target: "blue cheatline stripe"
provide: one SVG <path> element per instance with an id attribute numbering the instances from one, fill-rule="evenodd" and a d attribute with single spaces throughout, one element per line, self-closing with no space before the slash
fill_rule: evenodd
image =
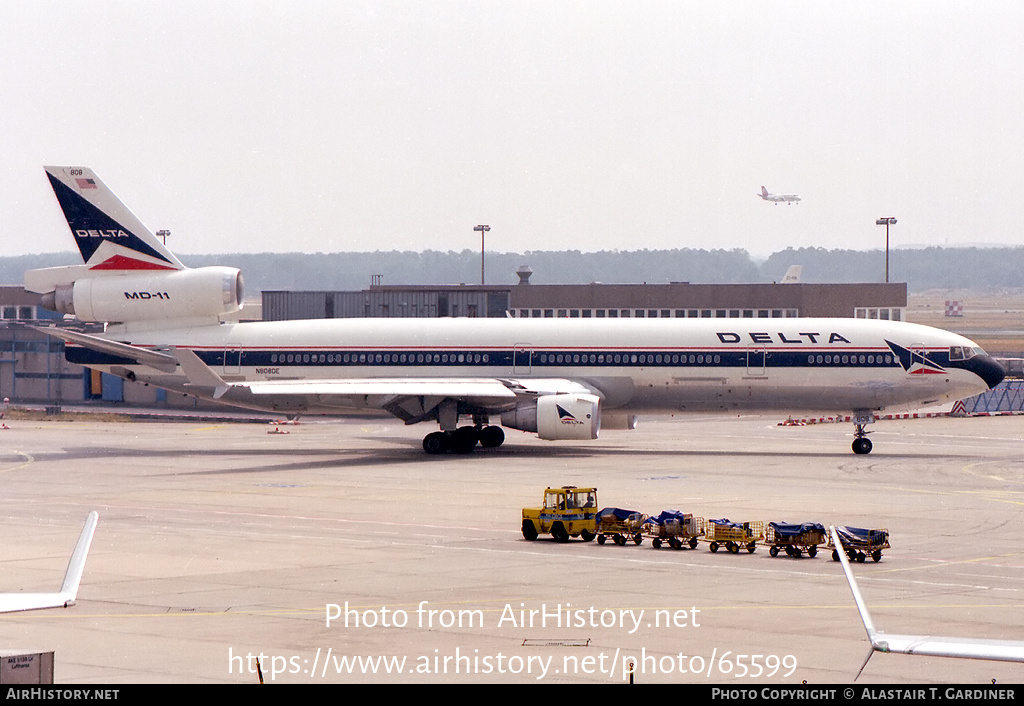
<path id="1" fill-rule="evenodd" d="M 644 348 L 632 351 L 614 350 L 570 350 L 536 349 L 529 353 L 510 350 L 462 350 L 441 349 L 405 351 L 391 349 L 369 350 L 283 350 L 239 349 L 196 350 L 197 355 L 209 366 L 216 368 L 225 366 L 265 368 L 284 367 L 423 367 L 530 367 L 535 370 L 581 367 L 634 368 L 746 368 L 751 367 L 775 369 L 792 368 L 889 368 L 899 363 L 890 352 L 844 351 L 840 349 L 769 350 L 759 349 L 703 349 L 653 352 Z M 81 365 L 134 365 L 132 359 L 69 345 L 65 348 L 67 361 Z M 950 365 L 940 354 L 932 354 L 929 359 L 940 365 Z"/>

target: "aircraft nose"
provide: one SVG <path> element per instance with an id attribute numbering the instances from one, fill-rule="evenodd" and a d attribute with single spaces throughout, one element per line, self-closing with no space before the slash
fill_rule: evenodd
<path id="1" fill-rule="evenodd" d="M 1006 372 L 1002 365 L 992 357 L 988 355 L 978 356 L 971 360 L 973 371 L 988 385 L 989 389 L 993 388 L 1001 382 L 1005 378 Z"/>

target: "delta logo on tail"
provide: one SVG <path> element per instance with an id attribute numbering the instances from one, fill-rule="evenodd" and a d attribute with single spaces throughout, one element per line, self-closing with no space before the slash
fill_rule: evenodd
<path id="1" fill-rule="evenodd" d="M 901 366 L 908 374 L 913 375 L 945 374 L 946 370 L 941 366 L 929 359 L 921 353 L 902 347 L 886 339 L 886 343 L 894 355 L 899 361 Z"/>
<path id="2" fill-rule="evenodd" d="M 92 269 L 101 270 L 174 270 L 178 268 L 164 256 L 148 245 L 127 227 L 105 213 L 83 196 L 51 174 L 47 173 L 51 185 L 73 233 L 84 262 Z M 80 190 L 99 190 L 95 178 L 78 178 L 74 181 Z M 138 258 L 138 254 L 157 261 Z"/>

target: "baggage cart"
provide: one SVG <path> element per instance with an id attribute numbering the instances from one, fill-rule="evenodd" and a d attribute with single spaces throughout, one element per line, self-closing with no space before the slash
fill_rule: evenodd
<path id="1" fill-rule="evenodd" d="M 597 515 L 596 530 L 598 543 L 603 545 L 610 536 L 617 545 L 623 546 L 630 540 L 637 545 L 641 544 L 643 539 L 642 530 L 642 524 L 646 516 L 637 511 L 609 507 L 601 510 Z"/>
<path id="2" fill-rule="evenodd" d="M 845 550 L 850 560 L 863 563 L 869 555 L 876 562 L 880 561 L 883 549 L 890 548 L 888 529 L 868 529 L 845 526 L 835 526 L 843 547 L 834 547 L 831 535 L 828 539 L 828 546 L 832 548 L 832 557 L 834 561 L 839 561 L 838 551 Z"/>
<path id="3" fill-rule="evenodd" d="M 750 553 L 755 552 L 757 543 L 765 538 L 764 523 L 760 521 L 734 523 L 727 519 L 712 519 L 707 522 L 704 540 L 709 542 L 709 550 L 716 553 L 720 546 L 724 546 L 730 553 L 737 553 L 744 548 Z"/>
<path id="4" fill-rule="evenodd" d="M 677 510 L 664 510 L 659 515 L 648 517 L 643 524 L 644 534 L 652 538 L 652 546 L 659 549 L 664 543 L 674 549 L 682 549 L 686 546 L 693 550 L 698 544 L 698 538 L 704 535 L 704 530 L 705 519 L 700 517 L 694 518 L 692 514 L 681 512 Z"/>
<path id="5" fill-rule="evenodd" d="M 771 557 L 776 557 L 779 553 L 783 549 L 789 557 L 801 557 L 804 550 L 809 557 L 815 557 L 817 553 L 817 546 L 826 542 L 825 529 L 820 523 L 811 523 L 795 524 L 770 522 L 766 532 L 765 544 L 770 547 L 769 552 Z"/>

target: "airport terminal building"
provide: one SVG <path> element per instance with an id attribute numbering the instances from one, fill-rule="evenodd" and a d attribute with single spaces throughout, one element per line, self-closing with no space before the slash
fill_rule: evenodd
<path id="1" fill-rule="evenodd" d="M 907 301 L 907 284 L 903 283 L 828 284 L 625 284 L 533 285 L 526 281 L 516 285 L 373 286 L 362 291 L 266 291 L 262 292 L 263 320 L 369 317 L 439 317 L 606 318 L 746 318 L 831 317 L 903 320 Z"/>
<path id="2" fill-rule="evenodd" d="M 734 318 L 845 317 L 903 320 L 907 301 L 906 283 L 826 284 L 625 284 L 529 285 L 528 274 L 520 271 L 521 283 L 514 285 L 375 286 L 361 291 L 266 291 L 262 293 L 262 320 L 373 317 L 655 318 Z M 53 408 L 93 401 L 131 405 L 193 409 L 198 403 L 194 398 L 132 383 L 67 362 L 64 357 L 64 343 L 35 330 L 31 325 L 76 325 L 41 307 L 40 297 L 17 286 L 0 286 L 0 396 L 13 402 L 43 404 Z"/>

